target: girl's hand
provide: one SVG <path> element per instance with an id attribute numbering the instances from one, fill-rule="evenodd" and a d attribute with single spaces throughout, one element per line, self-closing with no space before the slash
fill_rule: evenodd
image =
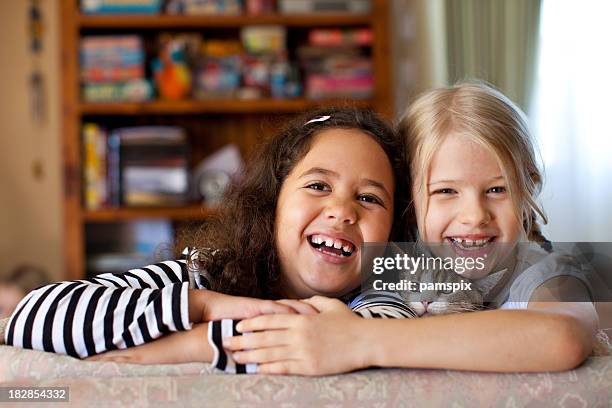
<path id="1" fill-rule="evenodd" d="M 245 297 L 233 296 L 224 294 L 210 290 L 190 289 L 188 296 L 190 321 L 195 323 L 226 319 L 242 319 L 249 318 L 264 314 L 295 314 L 299 313 L 291 304 Z"/>
<path id="2" fill-rule="evenodd" d="M 277 300 L 276 302 L 290 307 L 294 309 L 298 314 L 307 315 L 318 314 L 319 312 L 314 306 L 307 302 L 302 300 L 288 299 L 283 299 L 281 300 Z"/>
<path id="3" fill-rule="evenodd" d="M 149 343 L 125 349 L 111 351 L 86 358 L 85 361 L 109 361 L 121 363 L 142 364 L 171 364 L 197 362 L 212 362 L 213 352 L 207 340 L 207 324 L 198 324 L 188 331 L 173 332 Z"/>
<path id="4" fill-rule="evenodd" d="M 224 348 L 229 351 L 234 351 L 233 358 L 239 363 L 258 363 L 258 373 L 275 374 L 323 375 L 347 372 L 367 366 L 363 358 L 363 347 L 369 346 L 362 343 L 359 324 L 362 319 L 356 315 L 341 301 L 320 296 L 315 296 L 302 301 L 317 309 L 320 314 L 300 315 L 272 315 L 260 316 L 240 322 L 236 329 L 241 332 L 253 332 L 248 335 L 231 337 L 224 339 Z"/>

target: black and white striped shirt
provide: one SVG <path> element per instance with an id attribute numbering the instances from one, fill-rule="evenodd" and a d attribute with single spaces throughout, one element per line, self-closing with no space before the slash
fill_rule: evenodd
<path id="1" fill-rule="evenodd" d="M 88 279 L 58 282 L 35 289 L 20 302 L 8 323 L 5 336 L 5 344 L 56 353 L 82 358 L 112 350 L 132 347 L 149 342 L 171 332 L 192 329 L 188 309 L 188 289 L 198 287 L 188 270 L 185 260 L 163 262 L 122 273 L 107 273 Z M 403 318 L 414 317 L 414 313 L 397 294 L 386 292 L 366 292 L 358 296 L 349 303 L 349 307 L 363 317 Z M 234 363 L 221 346 L 222 338 L 233 335 L 241 335 L 234 330 L 238 320 L 224 320 L 210 323 L 208 338 L 214 350 L 213 366 L 227 372 L 238 373 L 254 372 L 257 368 Z"/>

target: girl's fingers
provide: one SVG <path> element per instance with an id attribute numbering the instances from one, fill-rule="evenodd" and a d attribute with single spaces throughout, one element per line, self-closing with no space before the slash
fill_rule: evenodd
<path id="1" fill-rule="evenodd" d="M 283 304 L 278 302 L 272 301 L 262 301 L 259 305 L 259 314 L 294 314 L 301 313 L 290 304 Z"/>
<path id="2" fill-rule="evenodd" d="M 247 335 L 228 337 L 223 339 L 223 348 L 230 351 L 235 351 L 249 349 L 255 349 L 280 346 L 283 346 L 287 344 L 286 339 L 286 331 L 275 330 L 277 331 L 270 331 L 254 333 L 251 333 Z"/>
<path id="3" fill-rule="evenodd" d="M 272 330 L 285 329 L 290 327 L 297 321 L 295 320 L 303 317 L 299 315 L 277 314 L 271 315 L 263 315 L 241 321 L 236 327 L 236 330 L 243 333 L 246 332 L 250 332 L 266 330 Z"/>
<path id="4" fill-rule="evenodd" d="M 282 299 L 275 302 L 294 308 L 292 309 L 296 310 L 299 314 L 308 315 L 317 314 L 319 313 L 317 309 L 311 305 L 307 303 L 298 300 L 292 299 Z"/>
<path id="5" fill-rule="evenodd" d="M 238 363 L 246 364 L 253 363 L 261 364 L 262 363 L 268 363 L 288 360 L 291 353 L 290 348 L 282 346 L 280 347 L 271 347 L 253 350 L 243 351 L 233 353 L 232 356 Z"/>

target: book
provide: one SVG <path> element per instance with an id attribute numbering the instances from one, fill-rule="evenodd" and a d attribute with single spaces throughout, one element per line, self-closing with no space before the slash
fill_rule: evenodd
<path id="1" fill-rule="evenodd" d="M 80 3 L 82 12 L 86 14 L 154 14 L 159 13 L 162 4 L 162 0 L 81 0 Z"/>
<path id="2" fill-rule="evenodd" d="M 313 13 L 322 12 L 363 13 L 369 13 L 371 8 L 371 0 L 278 0 L 278 9 L 280 13 L 289 14 Z"/>
<path id="3" fill-rule="evenodd" d="M 91 123 L 87 123 L 83 125 L 82 133 L 83 145 L 83 179 L 84 185 L 83 189 L 84 197 L 84 205 L 86 209 L 95 210 L 105 205 L 108 198 L 106 172 L 106 148 L 107 138 L 106 131 L 96 124 Z"/>

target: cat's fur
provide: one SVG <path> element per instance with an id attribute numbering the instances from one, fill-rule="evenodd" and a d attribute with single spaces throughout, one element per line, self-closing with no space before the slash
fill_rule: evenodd
<path id="1" fill-rule="evenodd" d="M 483 300 L 485 295 L 498 283 L 504 272 L 499 272 L 493 273 L 477 281 L 472 281 L 452 271 L 438 270 L 418 270 L 415 274 L 405 273 L 400 278 L 416 282 L 430 283 L 445 282 L 450 283 L 471 282 L 472 290 L 458 290 L 453 292 L 447 293 L 440 291 L 426 290 L 422 292 L 416 291 L 401 291 L 400 294 L 419 317 L 426 313 L 430 315 L 437 315 L 453 313 L 459 313 L 483 309 Z M 427 302 L 427 307 L 423 303 Z"/>

